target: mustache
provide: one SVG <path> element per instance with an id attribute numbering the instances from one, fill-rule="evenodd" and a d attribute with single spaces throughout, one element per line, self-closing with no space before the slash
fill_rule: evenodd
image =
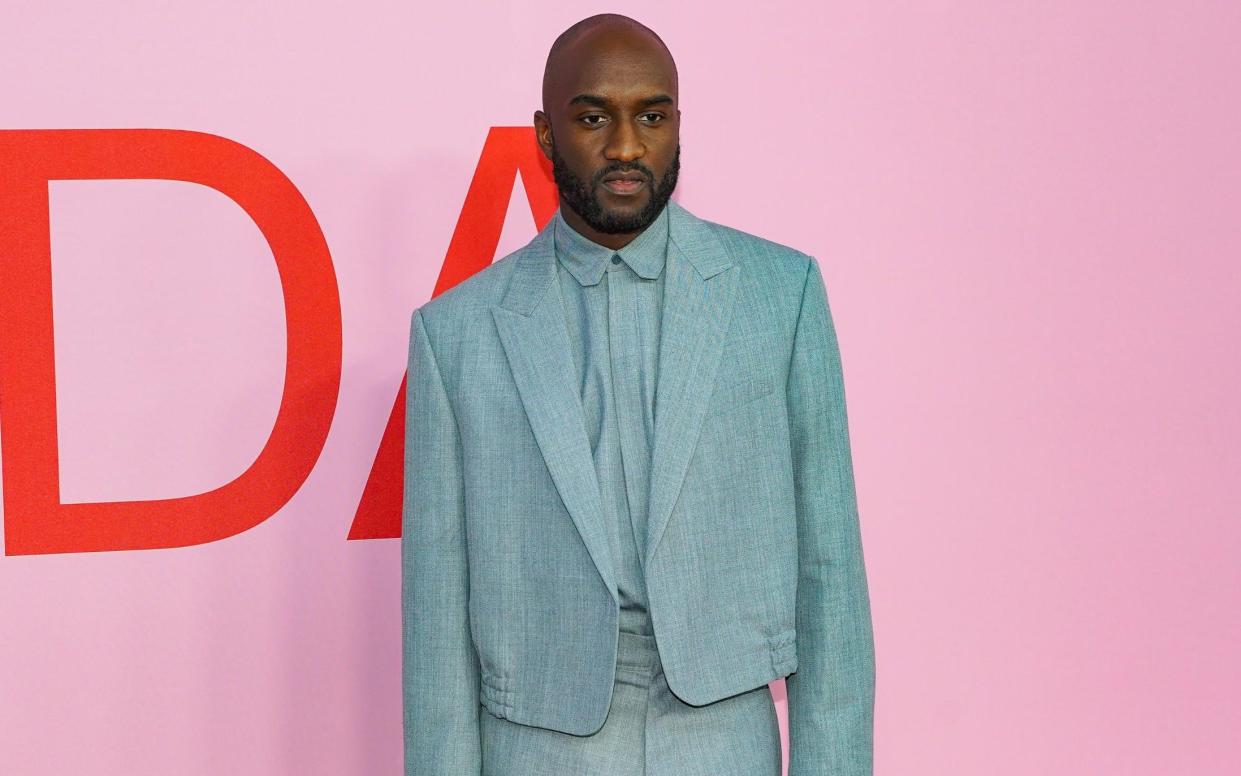
<path id="1" fill-rule="evenodd" d="M 596 186 L 600 185 L 605 176 L 612 173 L 625 173 L 636 172 L 641 173 L 648 183 L 654 181 L 654 174 L 649 168 L 640 163 L 634 163 L 629 165 L 611 165 L 600 170 L 593 177 L 592 183 Z"/>

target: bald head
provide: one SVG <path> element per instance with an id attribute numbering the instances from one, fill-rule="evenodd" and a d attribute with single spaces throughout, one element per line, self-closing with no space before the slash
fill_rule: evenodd
<path id="1" fill-rule="evenodd" d="M 634 19 L 620 14 L 604 13 L 582 19 L 563 31 L 552 44 L 546 60 L 542 86 L 543 108 L 546 112 L 563 93 L 572 87 L 573 76 L 587 69 L 595 69 L 610 62 L 616 63 L 619 55 L 637 56 L 646 59 L 666 72 L 674 93 L 677 85 L 676 65 L 671 53 L 660 37 L 652 30 Z"/>
<path id="2" fill-rule="evenodd" d="M 655 32 L 630 18 L 616 14 L 600 14 L 577 22 L 557 37 L 548 55 L 543 82 L 543 109 L 534 112 L 535 138 L 542 152 L 552 163 L 553 178 L 557 184 L 562 216 L 571 227 L 599 244 L 619 248 L 654 221 L 668 201 L 676 185 L 680 158 L 677 68 L 667 47 Z"/>

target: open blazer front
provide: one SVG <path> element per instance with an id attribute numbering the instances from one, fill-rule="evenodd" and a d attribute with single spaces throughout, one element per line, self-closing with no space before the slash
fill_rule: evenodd
<path id="1" fill-rule="evenodd" d="M 703 219 L 669 201 L 669 236 L 656 392 L 648 526 L 643 562 L 652 624 L 669 688 L 686 703 L 700 706 L 787 676 L 791 776 L 872 774 L 874 650 L 837 340 L 819 267 L 812 256 Z M 481 773 L 480 712 L 580 736 L 598 731 L 609 712 L 617 652 L 619 605 L 600 497 L 561 303 L 550 223 L 531 242 L 418 308 L 412 315 L 408 367 L 402 557 L 404 726 L 406 775 L 467 776 Z"/>

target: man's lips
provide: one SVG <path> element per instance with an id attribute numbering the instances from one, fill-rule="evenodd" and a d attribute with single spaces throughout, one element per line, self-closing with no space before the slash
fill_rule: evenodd
<path id="1" fill-rule="evenodd" d="M 642 189 L 645 184 L 645 179 L 638 177 L 633 178 L 620 178 L 604 179 L 601 184 L 611 192 L 618 195 L 627 196 L 635 194 Z"/>

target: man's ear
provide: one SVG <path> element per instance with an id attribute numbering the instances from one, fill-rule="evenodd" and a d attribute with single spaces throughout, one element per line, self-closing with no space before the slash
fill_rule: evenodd
<path id="1" fill-rule="evenodd" d="M 537 110 L 534 114 L 534 128 L 537 142 L 541 150 L 544 154 L 546 158 L 551 159 L 552 155 L 553 138 L 550 123 L 545 113 Z"/>

